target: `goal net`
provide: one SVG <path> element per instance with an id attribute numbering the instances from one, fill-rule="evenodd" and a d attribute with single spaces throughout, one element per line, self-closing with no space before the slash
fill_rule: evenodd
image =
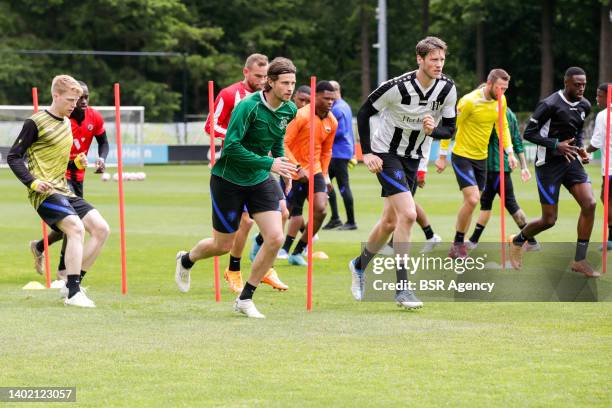
<path id="1" fill-rule="evenodd" d="M 144 152 L 143 148 L 144 138 L 143 130 L 144 126 L 144 106 L 121 106 L 120 111 L 122 148 L 123 162 L 128 165 L 144 165 Z M 0 165 L 6 166 L 6 156 L 22 128 L 24 120 L 33 114 L 33 106 L 7 105 L 0 105 Z M 117 150 L 115 116 L 115 106 L 94 106 L 103 116 L 105 128 L 109 143 L 109 153 L 107 159 L 107 165 L 112 166 L 117 164 Z M 88 156 L 90 163 L 94 163 L 97 156 L 97 143 L 93 141 Z M 45 106 L 39 106 L 40 110 L 48 108 Z"/>

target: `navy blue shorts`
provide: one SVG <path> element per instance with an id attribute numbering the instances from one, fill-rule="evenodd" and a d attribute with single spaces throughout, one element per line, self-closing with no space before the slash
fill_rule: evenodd
<path id="1" fill-rule="evenodd" d="M 603 203 L 604 195 L 604 190 L 605 176 L 602 176 L 602 181 L 601 192 L 600 197 Z M 610 182 L 610 186 L 608 194 L 609 198 L 612 199 L 612 175 L 610 175 L 609 178 Z"/>
<path id="2" fill-rule="evenodd" d="M 535 167 L 536 180 L 541 204 L 556 205 L 559 200 L 560 188 L 562 184 L 568 191 L 573 185 L 590 182 L 589 178 L 580 161 L 576 159 L 569 163 L 563 158 L 553 158 L 552 161 Z"/>
<path id="3" fill-rule="evenodd" d="M 383 163 L 381 172 L 376 174 L 382 188 L 381 197 L 386 197 L 405 192 L 410 192 L 413 196 L 417 187 L 417 173 L 420 160 L 411 158 L 402 157 L 395 154 L 387 153 L 373 153 L 382 159 Z"/>
<path id="4" fill-rule="evenodd" d="M 479 191 L 483 191 L 485 187 L 487 176 L 487 166 L 486 159 L 478 160 L 472 159 L 457 155 L 453 153 L 451 156 L 451 163 L 455 173 L 460 190 L 462 190 L 466 187 L 473 186 L 478 186 Z"/>
<path id="5" fill-rule="evenodd" d="M 69 197 L 55 193 L 50 196 L 39 205 L 37 212 L 42 219 L 55 231 L 62 232 L 57 226 L 57 224 L 66 217 L 70 215 L 76 215 L 80 218 L 83 219 L 88 212 L 94 209 L 90 204 L 80 197 Z"/>
<path id="6" fill-rule="evenodd" d="M 224 233 L 235 233 L 239 226 L 242 212 L 246 206 L 250 215 L 267 211 L 280 211 L 279 193 L 280 189 L 277 182 L 273 178 L 269 178 L 259 184 L 251 186 L 241 186 L 212 174 L 210 181 L 210 191 L 213 210 L 212 214 L 213 228 L 217 231 Z"/>
<path id="7" fill-rule="evenodd" d="M 279 201 L 281 200 L 285 200 L 284 188 L 282 182 L 282 178 L 280 182 L 275 180 L 270 174 L 269 180 L 273 181 L 275 185 L 276 189 L 276 194 Z M 247 206 L 246 203 L 243 207 L 243 213 L 247 213 L 248 215 L 249 211 Z"/>
<path id="8" fill-rule="evenodd" d="M 292 187 L 287 197 L 287 205 L 291 216 L 297 216 L 302 215 L 304 203 L 308 197 L 308 182 L 303 182 L 292 180 Z M 324 177 L 322 173 L 318 173 L 314 175 L 314 193 L 326 192 L 327 188 Z M 281 180 L 282 189 L 284 189 L 284 184 Z"/>

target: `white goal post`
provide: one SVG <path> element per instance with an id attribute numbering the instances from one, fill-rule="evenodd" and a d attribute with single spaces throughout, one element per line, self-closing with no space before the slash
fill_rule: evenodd
<path id="1" fill-rule="evenodd" d="M 132 165 L 144 165 L 144 160 L 142 147 L 144 143 L 144 106 L 120 106 L 121 122 L 121 132 L 124 163 Z M 0 165 L 6 165 L 6 155 L 20 132 L 24 121 L 33 114 L 33 106 L 23 105 L 0 105 Z M 102 114 L 104 120 L 104 124 L 110 147 L 107 163 L 112 166 L 117 163 L 116 143 L 115 106 L 92 106 Z M 97 158 L 97 145 L 93 141 L 88 157 Z M 48 108 L 47 106 L 39 106 L 40 110 Z"/>

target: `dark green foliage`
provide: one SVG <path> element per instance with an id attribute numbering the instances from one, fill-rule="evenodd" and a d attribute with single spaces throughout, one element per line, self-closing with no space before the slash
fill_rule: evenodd
<path id="1" fill-rule="evenodd" d="M 112 83 L 122 82 L 122 104 L 147 106 L 147 121 L 181 120 L 183 103 L 182 96 L 186 90 L 187 113 L 205 113 L 207 109 L 207 80 L 215 79 L 216 90 L 242 78 L 241 67 L 246 56 L 254 52 L 266 53 L 270 58 L 281 55 L 293 59 L 298 69 L 298 85 L 308 83 L 310 75 L 316 75 L 320 79 L 336 79 L 342 84 L 345 97 L 356 110 L 361 102 L 360 20 L 359 16 L 361 1 L 285 0 L 271 1 L 253 0 L 199 1 L 193 0 L 96 0 L 88 1 L 56 0 L 43 2 L 31 0 L 5 0 L 0 5 L 0 50 L 31 49 L 59 49 L 178 52 L 189 57 L 150 57 L 18 55 L 6 52 L 0 54 L 0 104 L 26 104 L 30 102 L 30 87 L 39 86 L 42 104 L 48 102 L 50 80 L 56 74 L 66 72 L 89 83 L 92 91 L 92 104 L 113 104 Z M 485 0 L 430 0 L 430 34 L 442 37 L 449 45 L 445 72 L 456 80 L 461 95 L 478 85 L 476 70 L 476 24 L 480 22 L 484 26 L 485 68 L 503 67 L 512 74 L 512 82 L 508 94 L 511 105 L 518 111 L 533 109 L 539 97 L 540 67 L 540 3 L 515 0 L 496 2 Z M 592 99 L 597 75 L 600 1 L 559 0 L 554 3 L 553 49 L 556 87 L 562 86 L 563 71 L 570 65 L 579 65 L 586 69 L 589 79 L 588 97 Z M 389 75 L 394 76 L 415 68 L 414 46 L 422 36 L 421 12 L 422 0 L 388 0 Z M 368 5 L 372 19 L 368 29 L 371 44 L 376 42 L 375 1 Z M 371 49 L 372 88 L 376 86 L 376 49 Z"/>

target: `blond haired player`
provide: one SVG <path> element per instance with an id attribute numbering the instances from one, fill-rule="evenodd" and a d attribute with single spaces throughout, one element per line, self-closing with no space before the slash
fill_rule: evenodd
<path id="1" fill-rule="evenodd" d="M 80 289 L 80 280 L 95 261 L 109 234 L 109 226 L 97 210 L 82 198 L 77 196 L 69 189 L 65 176 L 73 140 L 69 117 L 82 93 L 82 88 L 75 79 L 67 75 L 59 75 L 53 79 L 51 90 L 53 101 L 49 109 L 37 112 L 25 121 L 22 129 L 9 153 L 7 160 L 11 169 L 17 177 L 27 188 L 30 202 L 44 221 L 54 230 L 63 232 L 67 239 L 65 262 L 67 276 L 66 295 L 64 302 L 67 305 L 93 308 L 96 304 Z M 76 160 L 76 165 L 80 168 L 87 167 L 87 158 L 82 154 Z M 92 237 L 83 245 L 86 230 Z"/>

